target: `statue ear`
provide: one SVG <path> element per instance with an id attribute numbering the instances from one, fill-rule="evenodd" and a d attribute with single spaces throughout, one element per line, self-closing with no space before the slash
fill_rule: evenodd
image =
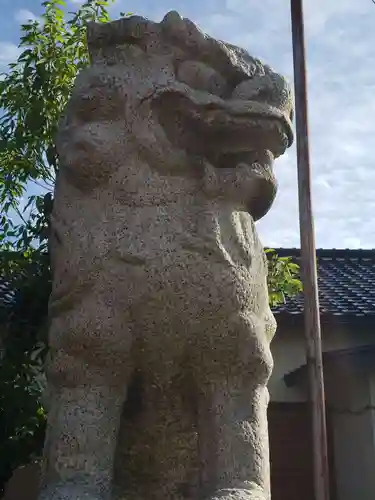
<path id="1" fill-rule="evenodd" d="M 177 80 L 186 84 L 193 89 L 205 91 L 209 93 L 223 98 L 228 91 L 228 85 L 223 76 L 208 65 L 198 61 L 188 60 L 180 64 L 177 69 Z"/>
<path id="2" fill-rule="evenodd" d="M 119 44 L 132 43 L 143 38 L 152 31 L 154 31 L 157 24 L 140 16 L 132 16 L 127 18 L 122 18 L 118 20 L 106 23 L 89 22 L 87 25 L 87 43 L 89 47 L 96 46 L 106 46 Z"/>
<path id="3" fill-rule="evenodd" d="M 122 18 L 118 20 L 106 23 L 88 22 L 86 29 L 86 40 L 90 59 L 92 63 L 101 58 L 103 53 L 111 46 L 114 50 L 116 46 L 133 45 L 137 45 L 141 47 L 144 43 L 147 36 L 160 30 L 159 25 L 140 16 L 133 16 L 126 18 Z"/>

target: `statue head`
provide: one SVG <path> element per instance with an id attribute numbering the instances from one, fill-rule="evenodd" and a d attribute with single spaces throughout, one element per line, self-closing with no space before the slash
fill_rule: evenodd
<path id="1" fill-rule="evenodd" d="M 58 139 L 58 148 L 65 167 L 71 172 L 71 181 L 84 190 L 91 189 L 98 183 L 107 182 L 121 162 L 126 162 L 127 157 L 137 155 L 162 175 L 196 177 L 207 196 L 233 204 L 233 209 L 248 210 L 256 220 L 267 212 L 276 194 L 276 183 L 272 167 L 274 159 L 281 155 L 292 142 L 292 100 L 291 89 L 282 77 L 240 48 L 214 39 L 204 34 L 189 20 L 183 19 L 175 12 L 169 12 L 159 24 L 136 16 L 104 24 L 90 23 L 87 29 L 87 42 L 92 65 L 78 76 Z M 76 152 L 64 155 L 64 142 L 70 141 L 69 151 Z"/>

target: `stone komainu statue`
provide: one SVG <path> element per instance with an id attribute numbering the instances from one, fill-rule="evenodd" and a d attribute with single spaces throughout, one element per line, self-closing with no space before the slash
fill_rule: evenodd
<path id="1" fill-rule="evenodd" d="M 87 36 L 91 65 L 78 76 L 58 133 L 57 144 L 61 165 L 56 184 L 50 243 L 54 286 L 50 302 L 50 355 L 47 365 L 49 409 L 40 500 L 106 500 L 110 498 L 136 500 L 228 499 L 265 500 L 270 498 L 268 441 L 266 412 L 268 397 L 266 385 L 273 366 L 269 344 L 276 326 L 268 304 L 265 256 L 253 223 L 269 210 L 277 190 L 271 164 L 291 143 L 292 92 L 282 77 L 240 48 L 204 36 L 192 22 L 171 11 L 159 24 L 137 16 L 105 24 L 89 24 Z"/>

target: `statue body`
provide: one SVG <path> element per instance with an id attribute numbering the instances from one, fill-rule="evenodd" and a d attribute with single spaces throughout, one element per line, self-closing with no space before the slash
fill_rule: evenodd
<path id="1" fill-rule="evenodd" d="M 179 499 L 223 499 L 266 500 L 270 499 L 267 418 L 268 395 L 266 385 L 273 365 L 269 345 L 276 326 L 268 304 L 266 259 L 253 222 L 271 207 L 276 190 L 271 161 L 290 145 L 291 94 L 284 80 L 240 49 L 206 37 L 190 22 L 170 12 L 160 24 L 136 17 L 88 27 L 88 44 L 92 65 L 79 75 L 59 131 L 57 143 L 61 166 L 56 185 L 51 227 L 50 246 L 54 281 L 50 304 L 50 354 L 47 366 L 50 400 L 40 500 Z"/>

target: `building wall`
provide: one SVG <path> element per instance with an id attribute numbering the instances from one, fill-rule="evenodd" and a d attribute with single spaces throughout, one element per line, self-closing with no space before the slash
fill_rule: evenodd
<path id="1" fill-rule="evenodd" d="M 293 328 L 287 329 L 278 330 L 272 342 L 271 347 L 274 359 L 274 370 L 268 385 L 270 393 L 270 400 L 277 402 L 295 402 L 307 400 L 307 394 L 305 389 L 300 387 L 288 388 L 285 383 L 283 378 L 285 374 L 291 372 L 305 364 L 305 347 L 304 334 L 302 329 Z M 354 332 L 348 331 L 343 325 L 338 325 L 334 328 L 322 328 L 322 343 L 323 351 L 331 351 L 349 348 L 364 345 L 375 344 L 375 332 Z"/>
<path id="2" fill-rule="evenodd" d="M 324 368 L 327 412 L 331 420 L 334 462 L 331 466 L 331 476 L 335 482 L 336 500 L 374 500 L 375 494 L 375 370 L 362 364 L 360 358 L 344 356 L 325 364 Z M 291 388 L 286 387 L 283 376 L 305 364 L 305 345 L 302 331 L 294 329 L 279 331 L 272 344 L 275 368 L 269 384 L 271 401 L 288 402 L 306 401 L 308 398 L 307 387 L 301 384 Z M 335 328 L 323 329 L 322 334 L 324 352 L 366 345 L 375 344 L 375 332 L 350 332 L 339 325 Z"/>

